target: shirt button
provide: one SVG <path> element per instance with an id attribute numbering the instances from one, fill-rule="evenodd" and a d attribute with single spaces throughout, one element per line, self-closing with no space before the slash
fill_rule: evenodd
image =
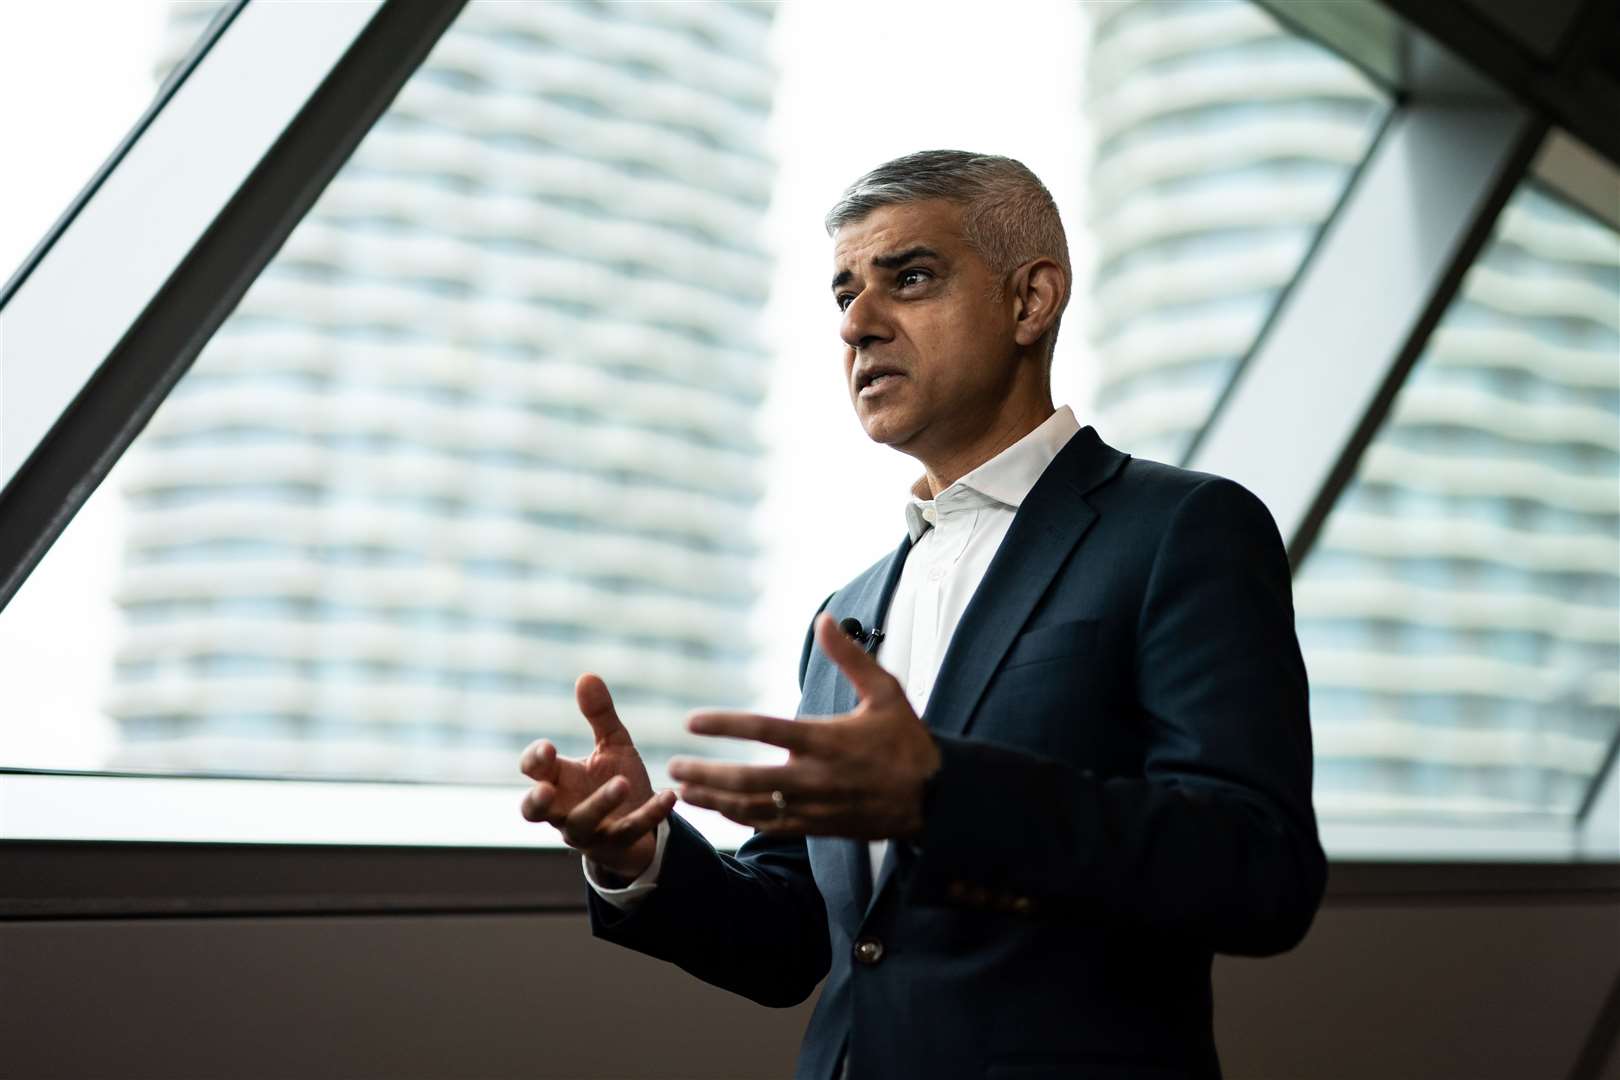
<path id="1" fill-rule="evenodd" d="M 930 568 L 927 575 L 927 579 L 932 582 L 939 582 L 945 575 L 945 568 L 941 566 L 935 566 Z"/>
<path id="2" fill-rule="evenodd" d="M 924 520 L 931 524 L 937 523 L 937 514 L 934 507 L 930 506 L 924 508 L 922 512 L 922 516 Z"/>
<path id="3" fill-rule="evenodd" d="M 863 938 L 855 943 L 853 951 L 855 960 L 863 965 L 872 966 L 878 964 L 883 957 L 884 947 L 881 941 L 875 938 Z"/>

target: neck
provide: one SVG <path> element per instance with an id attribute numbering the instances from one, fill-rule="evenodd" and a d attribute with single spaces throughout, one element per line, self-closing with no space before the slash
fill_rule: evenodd
<path id="1" fill-rule="evenodd" d="M 1055 411 L 1049 391 L 1021 403 L 1008 399 L 996 413 L 972 429 L 971 433 L 934 453 L 919 458 L 925 469 L 924 479 L 931 499 L 965 475 L 1019 441 L 1052 416 Z"/>

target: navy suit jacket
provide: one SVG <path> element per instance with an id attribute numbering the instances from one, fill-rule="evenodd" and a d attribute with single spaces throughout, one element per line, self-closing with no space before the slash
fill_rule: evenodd
<path id="1" fill-rule="evenodd" d="M 656 890 L 628 914 L 589 895 L 591 925 L 598 936 L 673 962 L 702 979 L 773 1007 L 798 1004 L 826 980 L 797 1061 L 799 1080 L 832 1080 L 846 1052 L 850 1080 L 1219 1077 L 1212 1027 L 1211 965 L 1214 952 L 1266 955 L 1290 948 L 1304 936 L 1324 890 L 1325 866 L 1310 798 L 1312 761 L 1305 674 L 1294 629 L 1289 566 L 1275 524 L 1259 499 L 1229 480 L 1132 458 L 1105 445 L 1088 426 L 1071 439 L 1031 490 L 958 624 L 924 713 L 944 762 L 926 790 L 922 836 L 891 846 L 874 889 L 864 841 L 755 835 L 733 856 L 719 853 L 676 815 Z M 880 627 L 910 541 L 830 597 L 822 609 Z M 808 638 L 801 666 L 801 715 L 842 714 L 857 704 L 852 687 Z"/>

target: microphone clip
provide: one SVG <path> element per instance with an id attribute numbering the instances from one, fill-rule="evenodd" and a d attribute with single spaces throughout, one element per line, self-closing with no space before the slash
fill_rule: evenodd
<path id="1" fill-rule="evenodd" d="M 863 646 L 865 652 L 870 655 L 874 655 L 885 636 L 884 631 L 875 627 L 869 631 L 864 629 L 858 619 L 854 617 L 846 617 L 840 621 L 839 627 L 844 633 Z"/>

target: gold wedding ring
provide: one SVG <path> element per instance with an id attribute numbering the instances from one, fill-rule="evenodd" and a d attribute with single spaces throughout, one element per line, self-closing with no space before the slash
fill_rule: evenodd
<path id="1" fill-rule="evenodd" d="M 770 799 L 776 810 L 776 818 L 779 822 L 784 819 L 786 815 L 788 807 L 787 799 L 783 792 L 779 790 L 772 790 L 770 793 Z"/>

